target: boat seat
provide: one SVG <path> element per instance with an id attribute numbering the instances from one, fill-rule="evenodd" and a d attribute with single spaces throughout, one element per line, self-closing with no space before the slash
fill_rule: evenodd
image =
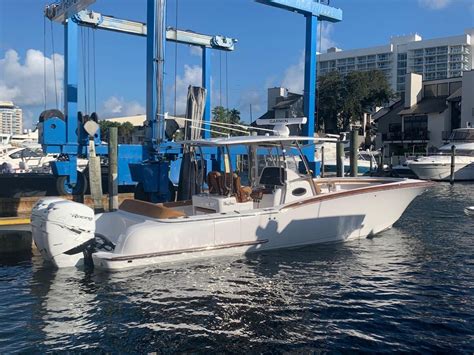
<path id="1" fill-rule="evenodd" d="M 119 207 L 119 210 L 152 218 L 161 219 L 168 219 L 173 218 L 184 217 L 187 215 L 181 211 L 175 210 L 171 208 L 163 206 L 163 204 L 155 204 L 148 202 L 138 200 L 130 199 L 125 199 Z"/>
<path id="2" fill-rule="evenodd" d="M 208 173 L 208 178 L 209 194 L 217 194 L 223 196 L 227 196 L 231 192 L 231 188 L 233 189 L 232 194 L 236 196 L 237 202 L 246 202 L 251 200 L 250 195 L 252 191 L 251 187 L 241 185 L 241 179 L 237 174 L 233 173 L 222 173 L 217 171 L 213 171 Z"/>

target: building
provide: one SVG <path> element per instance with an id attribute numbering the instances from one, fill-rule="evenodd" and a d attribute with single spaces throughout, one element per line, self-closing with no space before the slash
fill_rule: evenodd
<path id="1" fill-rule="evenodd" d="M 383 147 L 385 157 L 409 155 L 415 153 L 422 153 L 433 150 L 442 145 L 449 137 L 453 129 L 465 127 L 474 126 L 474 70 L 464 72 L 463 77 L 427 81 L 423 81 L 421 75 L 413 73 L 407 75 L 406 86 L 402 98 L 376 113 L 373 118 L 377 125 L 376 149 Z"/>
<path id="2" fill-rule="evenodd" d="M 304 117 L 303 106 L 303 95 L 288 92 L 287 88 L 278 87 L 268 88 L 267 112 L 262 115 L 258 119 L 288 118 Z M 299 125 L 290 125 L 289 128 L 291 134 L 297 135 L 301 133 Z M 256 121 L 253 121 L 251 125 L 255 127 L 258 127 L 266 129 L 273 129 L 273 126 L 257 126 Z M 260 131 L 259 134 L 265 134 L 265 131 Z"/>
<path id="3" fill-rule="evenodd" d="M 114 122 L 119 124 L 123 124 L 127 122 L 132 124 L 134 128 L 131 136 L 123 137 L 119 137 L 119 144 L 144 144 L 145 138 L 145 127 L 146 115 L 142 115 L 128 116 L 124 117 L 114 118 L 109 118 L 105 121 Z"/>
<path id="4" fill-rule="evenodd" d="M 18 107 L 14 105 L 12 101 L 0 101 L 0 133 L 7 134 L 23 134 L 23 129 L 22 110 Z"/>
<path id="5" fill-rule="evenodd" d="M 474 28 L 469 28 L 462 35 L 424 40 L 418 34 L 392 37 L 389 44 L 375 47 L 349 50 L 343 50 L 336 48 L 329 48 L 326 53 L 318 54 L 318 75 L 323 75 L 331 71 L 336 70 L 344 74 L 357 70 L 361 71 L 378 69 L 384 72 L 388 79 L 393 90 L 397 92 L 403 92 L 405 87 L 405 78 L 408 73 L 422 74 L 424 80 L 432 80 L 453 78 L 462 76 L 462 72 L 473 69 Z"/>

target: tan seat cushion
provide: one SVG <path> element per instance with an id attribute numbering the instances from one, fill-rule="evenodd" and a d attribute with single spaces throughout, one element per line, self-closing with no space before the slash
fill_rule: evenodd
<path id="1" fill-rule="evenodd" d="M 161 219 L 165 219 L 183 217 L 187 215 L 183 212 L 166 207 L 161 204 L 155 204 L 148 202 L 138 200 L 130 199 L 125 199 L 121 204 L 119 208 L 120 210 L 131 213 L 141 215 L 152 218 Z"/>

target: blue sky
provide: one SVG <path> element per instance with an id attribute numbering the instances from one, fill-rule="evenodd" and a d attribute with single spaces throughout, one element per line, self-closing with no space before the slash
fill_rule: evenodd
<path id="1" fill-rule="evenodd" d="M 227 54 L 214 52 L 212 57 L 213 105 L 221 104 L 241 110 L 243 119 L 249 119 L 249 107 L 252 103 L 254 118 L 266 109 L 266 87 L 283 85 L 297 91 L 301 87 L 302 73 L 302 55 L 304 47 L 304 18 L 300 15 L 256 3 L 251 0 L 168 0 L 168 26 L 176 26 L 176 1 L 178 1 L 178 28 L 209 34 L 222 34 L 239 39 L 235 51 Z M 392 35 L 419 33 L 425 38 L 431 38 L 462 34 L 466 28 L 474 26 L 474 2 L 470 0 L 331 0 L 331 5 L 343 8 L 344 20 L 336 25 L 323 25 L 322 48 L 334 45 L 347 49 L 387 44 Z M 23 108 L 27 122 L 34 122 L 44 106 L 43 63 L 44 32 L 43 7 L 50 1 L 36 0 L 0 0 L 0 100 L 13 99 Z M 102 117 L 119 116 L 144 112 L 145 102 L 145 39 L 103 31 L 96 31 L 96 95 L 89 94 L 90 109 L 96 108 Z M 200 85 L 200 54 L 188 46 L 178 45 L 177 86 L 178 96 L 177 101 L 178 113 L 182 112 L 188 84 Z M 113 16 L 142 21 L 146 20 L 146 0 L 97 0 L 91 9 Z M 50 23 L 46 21 L 47 107 L 56 107 L 55 92 L 61 89 L 63 57 L 58 54 L 52 62 Z M 175 44 L 168 43 L 166 51 L 166 87 L 167 111 L 174 112 L 175 58 Z M 63 54 L 62 25 L 53 22 L 55 53 Z M 84 109 L 84 97 L 81 79 L 80 84 L 80 109 Z M 53 64 L 56 68 L 57 90 L 54 85 Z M 226 86 L 228 90 L 229 103 L 226 102 Z M 226 78 L 226 55 L 228 65 Z"/>

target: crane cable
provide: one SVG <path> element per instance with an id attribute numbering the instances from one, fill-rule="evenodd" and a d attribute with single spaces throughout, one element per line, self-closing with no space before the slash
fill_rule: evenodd
<path id="1" fill-rule="evenodd" d="M 226 80 L 225 84 L 226 98 L 226 106 L 227 110 L 229 109 L 229 105 L 228 98 L 229 100 L 228 93 L 228 53 L 226 50 L 225 55 L 225 74 Z"/>
<path id="2" fill-rule="evenodd" d="M 46 81 L 46 18 L 47 17 L 43 16 L 43 87 L 44 93 L 43 91 L 44 97 L 44 111 L 46 111 L 47 101 Z"/>
<path id="3" fill-rule="evenodd" d="M 177 114 L 177 76 L 178 56 L 178 42 L 175 42 L 175 51 L 174 72 L 174 116 L 178 115 Z M 175 7 L 175 29 L 177 32 L 178 28 L 178 24 L 179 4 L 179 0 L 176 0 Z"/>
<path id="4" fill-rule="evenodd" d="M 93 51 L 93 85 L 94 97 L 93 95 L 94 101 L 94 112 L 97 112 L 97 100 L 96 73 L 96 47 L 95 36 L 96 30 L 94 29 L 96 28 L 92 29 L 92 39 L 93 43 L 92 47 Z"/>

